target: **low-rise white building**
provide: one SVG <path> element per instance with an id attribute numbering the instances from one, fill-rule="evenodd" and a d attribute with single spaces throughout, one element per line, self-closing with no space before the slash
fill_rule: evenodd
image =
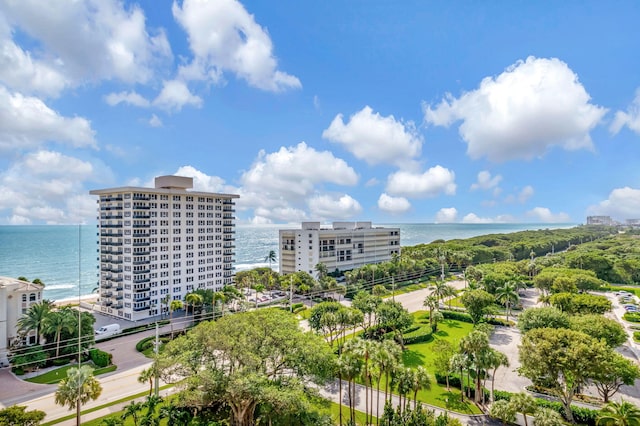
<path id="1" fill-rule="evenodd" d="M 315 267 L 320 263 L 324 264 L 329 272 L 351 270 L 369 264 L 378 263 L 391 260 L 392 256 L 400 253 L 400 228 L 373 227 L 371 222 L 334 222 L 331 227 L 322 227 L 320 222 L 303 222 L 300 229 L 283 229 L 279 231 L 279 272 L 285 274 L 301 271 L 305 271 L 317 278 Z"/>
<path id="2" fill-rule="evenodd" d="M 0 366 L 5 366 L 9 364 L 9 351 L 13 344 L 21 337 L 18 331 L 17 322 L 28 310 L 31 305 L 42 302 L 42 293 L 44 286 L 40 284 L 36 284 L 7 277 L 0 277 Z M 35 331 L 32 331 L 24 337 L 26 344 L 33 344 L 37 341 Z"/>

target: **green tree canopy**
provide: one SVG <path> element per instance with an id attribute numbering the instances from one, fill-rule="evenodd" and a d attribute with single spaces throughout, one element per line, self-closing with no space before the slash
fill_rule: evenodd
<path id="1" fill-rule="evenodd" d="M 322 338 L 311 333 L 305 333 L 301 330 L 295 317 L 286 312 L 275 309 L 262 309 L 223 317 L 215 322 L 203 322 L 185 335 L 167 344 L 159 360 L 161 376 L 165 382 L 178 383 L 181 393 L 193 406 L 210 407 L 221 404 L 231 409 L 231 424 L 243 426 L 255 424 L 256 408 L 270 406 L 275 412 L 284 413 L 303 409 L 300 404 L 308 399 L 309 389 L 303 381 L 309 380 L 319 383 L 333 374 L 333 359 L 330 348 Z"/>
<path id="2" fill-rule="evenodd" d="M 541 384 L 552 389 L 561 401 L 565 408 L 565 415 L 568 421 L 573 421 L 570 406 L 578 389 L 594 378 L 602 367 L 607 355 L 611 350 L 604 342 L 595 339 L 583 333 L 567 329 L 538 328 L 530 331 L 523 336 L 519 351 L 519 358 L 521 365 L 518 373 L 529 378 L 536 384 Z"/>
<path id="3" fill-rule="evenodd" d="M 14 405 L 1 410 L 0 411 L 0 426 L 13 426 L 17 425 L 24 426 L 37 426 L 44 418 L 46 414 L 44 411 L 36 410 L 26 411 L 26 406 L 20 406 Z"/>
<path id="4" fill-rule="evenodd" d="M 518 327 L 523 334 L 533 329 L 540 328 L 569 328 L 569 318 L 565 313 L 554 307 L 541 307 L 539 308 L 531 308 L 527 309 L 518 316 Z"/>
<path id="5" fill-rule="evenodd" d="M 480 290 L 474 290 L 466 291 L 461 297 L 461 301 L 475 324 L 479 323 L 482 320 L 486 313 L 488 308 L 495 303 L 495 297 L 486 291 L 478 289 Z"/>
<path id="6" fill-rule="evenodd" d="M 589 314 L 585 315 L 580 315 L 569 317 L 570 328 L 574 330 L 582 332 L 596 339 L 604 339 L 610 347 L 615 348 L 623 344 L 628 338 L 627 334 L 623 326 L 615 320 L 596 314 Z"/>

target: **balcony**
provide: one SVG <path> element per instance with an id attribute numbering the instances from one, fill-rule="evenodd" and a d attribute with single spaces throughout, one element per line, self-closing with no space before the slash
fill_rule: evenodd
<path id="1" fill-rule="evenodd" d="M 136 298 L 133 299 L 134 302 L 138 302 L 149 301 L 151 297 L 147 296 L 146 297 Z"/>
<path id="2" fill-rule="evenodd" d="M 114 242 L 116 241 L 106 242 L 104 241 L 100 243 L 105 246 L 107 246 L 118 247 L 123 245 L 123 243 L 121 242 Z"/>
<path id="3" fill-rule="evenodd" d="M 105 196 L 100 198 L 100 202 L 114 202 L 121 201 L 123 200 L 122 195 L 120 195 L 111 197 Z"/>
<path id="4" fill-rule="evenodd" d="M 137 205 L 133 204 L 135 205 L 132 207 L 134 210 L 149 210 L 150 208 L 149 206 L 143 205 Z"/>
<path id="5" fill-rule="evenodd" d="M 149 267 L 144 269 L 136 270 L 134 268 L 133 273 L 133 274 L 137 275 L 148 274 L 150 271 Z"/>
<path id="6" fill-rule="evenodd" d="M 104 298 L 108 298 L 112 297 L 113 293 L 114 292 L 108 291 L 110 292 L 103 292 L 99 295 Z"/>
<path id="7" fill-rule="evenodd" d="M 131 198 L 135 201 L 147 201 L 150 199 L 148 195 L 135 195 Z"/>
<path id="8" fill-rule="evenodd" d="M 150 282 L 150 278 L 134 278 L 133 281 L 134 284 L 142 283 L 146 283 Z"/>
<path id="9" fill-rule="evenodd" d="M 146 260 L 136 261 L 132 261 L 133 265 L 141 265 L 150 264 L 150 262 L 147 258 Z M 136 255 L 137 255 L 137 253 L 133 253 Z M 135 274 L 135 271 L 134 272 Z"/>
<path id="10" fill-rule="evenodd" d="M 133 310 L 137 312 L 137 311 L 141 311 L 150 309 L 150 306 L 148 305 L 143 305 L 145 306 L 138 307 L 134 307 Z"/>
<path id="11" fill-rule="evenodd" d="M 133 245 L 135 247 L 149 246 L 150 244 L 150 242 L 146 241 L 144 242 L 134 242 Z"/>
<path id="12" fill-rule="evenodd" d="M 144 233 L 135 233 L 133 234 L 133 238 L 146 238 L 150 236 L 150 233 L 148 232 Z"/>
<path id="13" fill-rule="evenodd" d="M 101 224 L 100 227 L 104 229 L 109 228 L 122 228 L 122 224 Z"/>
<path id="14" fill-rule="evenodd" d="M 114 307 L 113 305 L 113 309 L 117 309 L 118 310 L 123 309 L 123 304 L 121 303 L 116 304 Z"/>
<path id="15" fill-rule="evenodd" d="M 148 250 L 144 251 L 134 251 L 133 255 L 136 256 L 146 256 L 150 254 L 150 251 Z"/>
<path id="16" fill-rule="evenodd" d="M 122 210 L 123 207 L 122 204 L 118 204 L 120 205 L 110 206 L 103 206 L 99 209 L 102 211 L 118 211 Z"/>
<path id="17" fill-rule="evenodd" d="M 141 224 L 137 224 L 135 223 L 131 226 L 134 228 L 149 228 L 150 226 L 150 224 L 145 224 L 147 223 Z M 134 213 L 133 218 L 136 219 L 147 219 L 151 216 L 143 216 L 135 215 Z"/>
<path id="18" fill-rule="evenodd" d="M 123 300 L 124 297 L 122 293 L 121 295 L 120 293 L 116 295 L 115 298 L 117 300 Z"/>
<path id="19" fill-rule="evenodd" d="M 120 231 L 118 232 L 111 230 L 102 230 L 100 234 L 100 236 L 105 237 L 123 237 L 123 232 Z"/>
<path id="20" fill-rule="evenodd" d="M 123 219 L 123 215 L 121 214 L 101 214 L 100 219 L 102 220 L 119 219 Z"/>
<path id="21" fill-rule="evenodd" d="M 140 284 L 138 285 L 134 285 L 134 286 L 133 290 L 136 292 L 146 292 L 150 291 L 150 285 L 148 284 Z"/>

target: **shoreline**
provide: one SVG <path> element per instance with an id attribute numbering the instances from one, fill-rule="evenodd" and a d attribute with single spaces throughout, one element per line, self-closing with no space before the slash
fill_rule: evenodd
<path id="1" fill-rule="evenodd" d="M 76 305 L 82 302 L 93 304 L 95 304 L 99 298 L 99 294 L 90 294 L 88 295 L 82 295 L 78 297 L 62 298 L 64 299 L 53 300 L 53 304 L 60 307 L 61 306 Z"/>

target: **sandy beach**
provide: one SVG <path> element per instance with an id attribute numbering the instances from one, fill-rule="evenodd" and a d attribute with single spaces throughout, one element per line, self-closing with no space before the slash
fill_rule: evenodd
<path id="1" fill-rule="evenodd" d="M 56 306 L 60 306 L 77 305 L 81 302 L 92 304 L 96 303 L 99 297 L 99 294 L 91 294 L 89 295 L 84 295 L 77 297 L 60 299 L 58 300 L 54 300 L 53 302 Z"/>

